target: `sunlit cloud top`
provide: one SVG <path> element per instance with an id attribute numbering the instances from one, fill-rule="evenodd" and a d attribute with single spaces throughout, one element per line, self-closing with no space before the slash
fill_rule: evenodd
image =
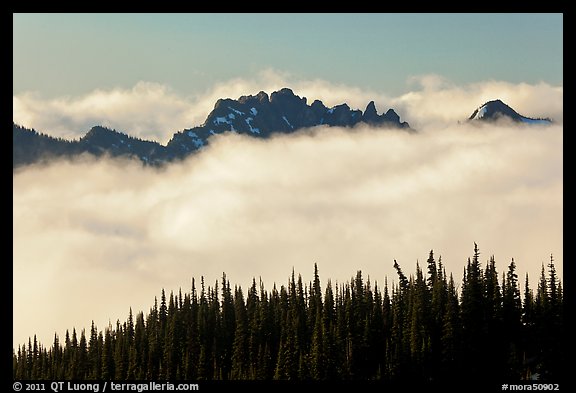
<path id="1" fill-rule="evenodd" d="M 381 285 L 387 276 L 391 284 L 397 279 L 391 263 L 397 259 L 407 274 L 413 273 L 417 260 L 422 265 L 432 248 L 458 283 L 475 241 L 480 247 L 483 264 L 494 254 L 499 272 L 503 272 L 514 257 L 522 283 L 527 272 L 534 286 L 542 267 L 553 253 L 559 276 L 563 278 L 562 207 L 563 202 L 562 127 L 473 127 L 455 125 L 422 129 L 418 134 L 361 127 L 352 129 L 324 128 L 263 140 L 232 134 L 217 136 L 205 150 L 181 163 L 160 170 L 142 167 L 137 162 L 98 160 L 63 162 L 17 171 L 13 181 L 14 281 L 14 345 L 37 333 L 42 342 L 51 342 L 55 330 L 62 336 L 66 328 L 88 328 L 92 318 L 100 328 L 125 318 L 129 308 L 146 311 L 161 288 L 189 290 L 192 277 L 213 283 L 225 272 L 232 283 L 245 287 L 261 277 L 268 287 L 285 284 L 292 268 L 306 277 L 317 262 L 323 278 L 343 283 L 360 269 Z"/>

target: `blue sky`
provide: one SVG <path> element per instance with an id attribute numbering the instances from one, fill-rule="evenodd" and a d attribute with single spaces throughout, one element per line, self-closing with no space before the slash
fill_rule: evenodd
<path id="1" fill-rule="evenodd" d="M 563 14 L 372 14 L 352 13 L 316 14 L 13 14 L 13 94 L 34 91 L 46 97 L 75 96 L 99 89 L 130 88 L 140 81 L 154 82 L 169 86 L 180 94 L 192 95 L 228 79 L 249 77 L 265 69 L 280 70 L 300 79 L 321 79 L 329 82 L 379 90 L 391 95 L 398 95 L 408 90 L 410 77 L 426 74 L 438 74 L 458 84 L 494 80 L 512 82 L 563 84 Z"/>

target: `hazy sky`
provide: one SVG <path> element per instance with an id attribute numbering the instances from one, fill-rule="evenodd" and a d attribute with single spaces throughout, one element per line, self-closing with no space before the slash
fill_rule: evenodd
<path id="1" fill-rule="evenodd" d="M 308 282 L 317 262 L 323 287 L 328 278 L 342 283 L 361 269 L 373 281 L 396 280 L 392 259 L 397 259 L 407 274 L 424 264 L 432 248 L 459 283 L 465 263 L 477 241 L 483 264 L 494 254 L 500 275 L 514 257 L 522 284 L 527 272 L 535 289 L 540 267 L 553 253 L 561 278 L 563 258 L 563 50 L 561 14 L 239 14 L 120 14 L 15 14 L 14 19 L 13 121 L 59 137 L 77 138 L 99 123 L 136 136 L 166 143 L 175 131 L 201 124 L 218 98 L 231 98 L 289 87 L 298 95 L 333 106 L 344 102 L 361 111 L 373 99 L 379 114 L 393 107 L 418 133 L 362 128 L 320 128 L 264 141 L 233 135 L 215 137 L 205 151 L 159 172 L 130 162 L 100 161 L 61 162 L 14 172 L 13 179 L 14 346 L 35 334 L 49 346 L 56 331 L 62 338 L 66 328 L 88 329 L 93 319 L 100 330 L 117 319 L 126 320 L 129 308 L 146 313 L 161 290 L 188 290 L 192 277 L 204 275 L 211 286 L 225 271 L 232 284 L 249 285 L 253 277 L 262 277 L 267 288 L 286 283 L 293 267 Z M 517 128 L 506 124 L 479 128 L 458 125 L 483 103 L 498 97 L 525 116 L 554 118 L 554 127 Z"/>
<path id="2" fill-rule="evenodd" d="M 13 94 L 36 90 L 46 97 L 86 94 L 95 89 L 130 88 L 142 80 L 169 85 L 180 94 L 195 95 L 224 80 L 249 77 L 262 70 L 270 68 L 289 72 L 299 79 L 312 80 L 317 78 L 333 83 L 380 90 L 394 96 L 406 92 L 407 80 L 414 75 L 439 74 L 458 84 L 494 80 L 531 83 L 545 82 L 556 85 L 562 83 L 563 14 L 409 14 L 315 13 L 311 14 L 15 14 L 13 46 Z"/>

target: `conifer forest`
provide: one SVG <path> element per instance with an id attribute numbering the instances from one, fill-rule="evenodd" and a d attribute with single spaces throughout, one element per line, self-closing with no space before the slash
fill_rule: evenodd
<path id="1" fill-rule="evenodd" d="M 336 283 L 322 279 L 315 263 L 311 281 L 293 271 L 286 284 L 267 289 L 261 280 L 254 279 L 250 287 L 245 289 L 231 283 L 225 273 L 213 286 L 192 277 L 189 291 L 166 292 L 163 288 L 147 313 L 129 310 L 126 320 L 101 328 L 92 323 L 90 331 L 71 329 L 62 338 L 55 334 L 52 343 L 39 343 L 35 336 L 13 350 L 13 378 L 20 380 L 265 380 L 349 380 L 416 381 L 447 380 L 455 377 L 509 381 L 531 379 L 558 382 L 566 357 L 563 341 L 563 289 L 551 255 L 537 279 L 518 277 L 517 267 L 513 259 L 499 272 L 493 256 L 483 263 L 477 244 L 461 272 L 448 274 L 439 258 L 431 250 L 424 266 L 416 264 L 415 273 L 406 276 L 398 262 L 393 263 L 398 276 L 380 283 L 371 282 L 360 270 L 348 282 Z"/>

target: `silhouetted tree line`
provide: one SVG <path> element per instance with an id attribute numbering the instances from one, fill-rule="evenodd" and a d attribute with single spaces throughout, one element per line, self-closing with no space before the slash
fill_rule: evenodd
<path id="1" fill-rule="evenodd" d="M 459 292 L 452 275 L 448 276 L 440 258 L 436 261 L 432 250 L 426 262 L 426 273 L 417 262 L 415 275 L 406 276 L 398 263 L 394 261 L 399 283 L 380 287 L 364 279 L 360 271 L 348 282 L 334 285 L 329 279 L 323 290 L 316 264 L 313 280 L 306 284 L 293 271 L 287 285 L 267 291 L 262 282 L 253 281 L 246 294 L 240 286 L 232 287 L 225 274 L 213 287 L 206 286 L 202 277 L 199 287 L 193 278 L 190 293 L 166 294 L 164 290 L 146 315 L 142 312 L 134 316 L 131 309 L 126 321 L 98 330 L 93 321 L 89 332 L 67 331 L 63 341 L 56 334 L 51 346 L 41 345 L 35 337 L 13 351 L 13 375 L 14 379 L 179 380 L 328 380 L 440 381 L 459 378 L 507 381 L 532 378 L 537 374 L 541 380 L 558 381 L 564 359 L 563 340 L 563 291 L 551 256 L 547 269 L 543 266 L 535 293 L 531 288 L 526 274 L 522 297 L 514 259 L 500 279 L 492 256 L 482 268 L 476 243 L 473 256 L 466 264 Z"/>

